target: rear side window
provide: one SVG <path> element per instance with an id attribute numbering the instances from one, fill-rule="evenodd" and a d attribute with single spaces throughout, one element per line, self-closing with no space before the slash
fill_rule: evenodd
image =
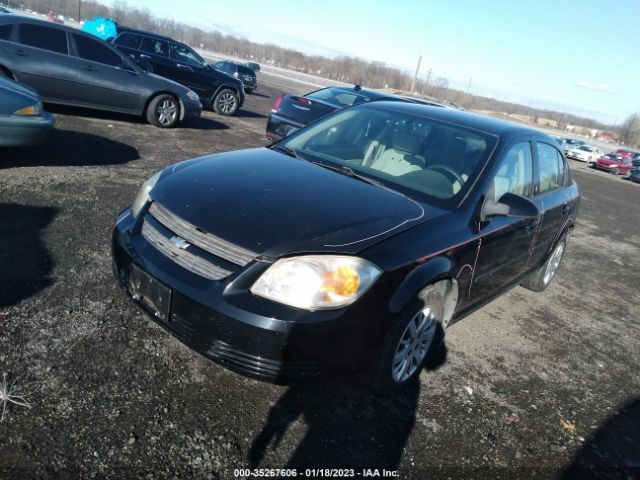
<path id="1" fill-rule="evenodd" d="M 237 66 L 239 73 L 241 73 L 245 75 L 253 76 L 255 75 L 255 71 L 247 67 Z"/>
<path id="2" fill-rule="evenodd" d="M 326 102 L 336 106 L 348 107 L 366 102 L 369 99 L 360 95 L 331 88 L 327 88 L 305 95 L 307 98 L 314 99 Z"/>
<path id="3" fill-rule="evenodd" d="M 26 45 L 39 48 L 53 52 L 64 54 L 68 54 L 67 40 L 65 31 L 61 29 L 48 27 L 34 24 L 21 24 L 19 29 L 20 43 Z"/>
<path id="4" fill-rule="evenodd" d="M 121 66 L 123 62 L 120 56 L 106 46 L 95 40 L 81 35 L 74 34 L 74 39 L 76 44 L 78 56 L 83 59 L 115 67 Z"/>
<path id="5" fill-rule="evenodd" d="M 148 37 L 144 37 L 141 46 L 141 50 L 147 53 L 153 54 L 158 56 L 169 57 L 169 47 L 168 42 L 161 40 Z"/>
<path id="6" fill-rule="evenodd" d="M 0 25 L 0 40 L 9 40 L 10 37 L 12 32 L 13 26 L 13 24 L 3 24 L 5 25 Z"/>
<path id="7" fill-rule="evenodd" d="M 114 43 L 117 45 L 133 49 L 139 49 L 142 40 L 141 36 L 129 33 L 125 33 L 118 36 Z"/>
<path id="8" fill-rule="evenodd" d="M 552 146 L 545 143 L 536 142 L 537 154 L 538 178 L 539 187 L 537 192 L 540 194 L 556 189 L 565 184 L 565 164 L 563 156 Z"/>

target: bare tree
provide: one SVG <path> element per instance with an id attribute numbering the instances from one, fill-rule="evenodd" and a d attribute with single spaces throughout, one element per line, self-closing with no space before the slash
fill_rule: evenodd
<path id="1" fill-rule="evenodd" d="M 620 139 L 624 144 L 629 145 L 637 145 L 640 141 L 640 113 L 633 113 L 627 117 L 619 128 L 619 133 Z"/>

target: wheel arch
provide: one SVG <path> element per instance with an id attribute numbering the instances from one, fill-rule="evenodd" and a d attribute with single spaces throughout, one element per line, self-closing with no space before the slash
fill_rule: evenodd
<path id="1" fill-rule="evenodd" d="M 412 299 L 419 297 L 422 292 L 431 285 L 439 281 L 445 280 L 450 282 L 451 289 L 450 291 L 451 295 L 448 295 L 446 308 L 447 312 L 453 315 L 458 297 L 458 283 L 453 273 L 454 265 L 452 261 L 446 257 L 440 256 L 431 259 L 415 268 L 407 275 L 390 299 L 388 306 L 390 312 L 396 314 L 402 310 Z"/>
<path id="2" fill-rule="evenodd" d="M 0 64 L 0 71 L 11 79 L 14 80 L 16 80 L 16 78 L 12 71 L 7 67 L 2 64 Z"/>
<path id="3" fill-rule="evenodd" d="M 210 104 L 212 105 L 217 95 L 224 89 L 230 89 L 234 91 L 236 95 L 240 98 L 240 91 L 238 87 L 227 83 L 223 83 L 220 85 L 215 89 L 213 94 L 210 100 Z"/>

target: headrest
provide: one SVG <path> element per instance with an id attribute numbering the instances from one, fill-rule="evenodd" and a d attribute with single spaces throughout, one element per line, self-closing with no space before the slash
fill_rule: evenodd
<path id="1" fill-rule="evenodd" d="M 419 153 L 420 141 L 420 137 L 414 134 L 400 131 L 397 131 L 393 133 L 392 141 L 394 149 L 408 153 L 415 154 Z"/>

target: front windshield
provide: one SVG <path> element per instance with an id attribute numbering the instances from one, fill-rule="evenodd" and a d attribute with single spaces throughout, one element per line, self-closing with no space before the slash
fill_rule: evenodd
<path id="1" fill-rule="evenodd" d="M 486 133 L 456 125 L 442 123 L 430 118 L 386 110 L 382 106 L 348 109 L 315 124 L 284 140 L 279 145 L 293 149 L 301 157 L 307 160 L 327 163 L 333 166 L 348 167 L 353 171 L 404 193 L 447 208 L 454 207 L 469 189 L 489 157 L 497 141 L 497 137 Z"/>
<path id="2" fill-rule="evenodd" d="M 185 46 L 179 45 L 174 45 L 174 52 L 177 62 L 182 63 L 193 66 L 201 67 L 205 67 L 207 64 L 207 62 L 195 52 L 191 49 Z"/>
<path id="3" fill-rule="evenodd" d="M 588 146 L 584 146 L 584 145 L 577 148 L 580 150 L 589 152 L 593 152 L 593 148 Z"/>

